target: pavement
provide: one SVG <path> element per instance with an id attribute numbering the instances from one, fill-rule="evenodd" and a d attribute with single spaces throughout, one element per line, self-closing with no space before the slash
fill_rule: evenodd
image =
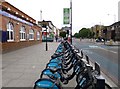
<path id="1" fill-rule="evenodd" d="M 42 70 L 45 69 L 46 65 L 50 59 L 51 56 L 55 51 L 58 46 L 58 43 L 52 42 L 54 43 L 48 43 L 48 51 L 45 51 L 45 43 L 43 43 L 32 46 L 21 49 L 11 52 L 7 53 L 2 55 L 2 86 L 5 87 L 33 87 L 34 83 L 39 77 L 41 73 Z"/>
<path id="2" fill-rule="evenodd" d="M 45 44 L 43 41 L 43 43 L 31 46 L 17 50 L 12 52 L 6 53 L 2 55 L 2 86 L 5 87 L 33 87 L 34 83 L 38 78 L 39 80 L 39 77 L 43 69 L 45 69 L 46 65 L 49 61 L 51 56 L 55 51 L 59 44 L 60 43 L 54 42 L 48 42 L 48 51 L 45 51 Z M 69 82 L 69 84 L 63 86 L 68 87 L 74 87 L 76 84 L 75 78 Z M 112 81 L 110 81 L 108 77 L 108 80 L 106 76 L 105 76 L 109 84 L 115 87 L 115 86 Z"/>

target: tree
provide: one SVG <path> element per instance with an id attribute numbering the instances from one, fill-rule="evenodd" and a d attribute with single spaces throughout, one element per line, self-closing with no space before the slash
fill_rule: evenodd
<path id="1" fill-rule="evenodd" d="M 74 36 L 74 37 L 79 38 L 80 38 L 80 34 L 79 33 L 75 33 Z"/>
<path id="2" fill-rule="evenodd" d="M 64 37 L 62 38 L 66 37 L 66 33 L 67 32 L 64 31 L 60 32 L 59 36 Z"/>
<path id="3" fill-rule="evenodd" d="M 90 38 L 91 37 L 91 33 L 90 29 L 86 28 L 83 28 L 79 31 L 80 37 L 85 38 Z"/>

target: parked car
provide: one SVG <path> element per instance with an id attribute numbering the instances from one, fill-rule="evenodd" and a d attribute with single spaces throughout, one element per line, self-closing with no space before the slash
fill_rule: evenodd
<path id="1" fill-rule="evenodd" d="M 97 37 L 96 42 L 104 42 L 104 38 L 98 38 Z"/>

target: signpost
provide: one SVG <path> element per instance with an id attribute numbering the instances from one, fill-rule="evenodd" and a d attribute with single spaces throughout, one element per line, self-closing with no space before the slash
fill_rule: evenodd
<path id="1" fill-rule="evenodd" d="M 69 29 L 70 36 L 69 34 L 70 38 L 69 39 L 72 45 L 72 0 L 70 0 L 70 8 L 64 8 L 63 11 L 63 24 L 68 25 L 70 24 L 70 31 Z"/>
<path id="2" fill-rule="evenodd" d="M 70 8 L 64 8 L 63 11 L 63 24 L 70 24 Z"/>
<path id="3" fill-rule="evenodd" d="M 120 21 L 120 0 L 118 3 L 118 21 Z"/>

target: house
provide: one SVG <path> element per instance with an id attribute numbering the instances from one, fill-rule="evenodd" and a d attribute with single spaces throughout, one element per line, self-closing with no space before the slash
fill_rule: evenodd
<path id="1" fill-rule="evenodd" d="M 52 39 L 52 42 L 54 40 L 54 36 L 57 35 L 58 35 L 58 29 L 53 25 L 52 21 L 46 21 L 42 20 L 44 21 L 38 21 L 38 25 L 42 27 L 42 38 L 43 40 L 46 39 L 46 36 L 51 39 Z"/>
<path id="2" fill-rule="evenodd" d="M 3 2 L 0 1 L 1 5 L 0 3 L 0 35 L 1 33 L 0 38 L 1 38 L 0 43 L 2 47 L 1 50 L 3 53 L 19 49 L 25 47 L 36 44 L 43 42 L 41 41 L 42 39 L 42 28 L 36 24 L 36 20 L 31 17 L 20 10 L 9 3 L 5 1 Z"/>
<path id="3" fill-rule="evenodd" d="M 111 39 L 115 41 L 120 41 L 120 21 L 114 23 L 113 24 L 107 27 L 107 34 L 108 36 L 107 35 L 108 39 Z"/>
<path id="4" fill-rule="evenodd" d="M 92 27 L 91 26 L 91 31 L 95 33 L 94 38 L 96 38 L 101 37 L 102 39 L 102 34 L 103 36 L 102 31 L 102 29 L 105 27 L 102 25 L 96 25 Z"/>

